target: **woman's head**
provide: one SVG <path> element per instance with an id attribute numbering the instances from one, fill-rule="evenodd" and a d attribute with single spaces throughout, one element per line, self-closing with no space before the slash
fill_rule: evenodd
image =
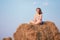
<path id="1" fill-rule="evenodd" d="M 41 8 L 36 8 L 36 11 L 38 14 L 42 14 Z"/>

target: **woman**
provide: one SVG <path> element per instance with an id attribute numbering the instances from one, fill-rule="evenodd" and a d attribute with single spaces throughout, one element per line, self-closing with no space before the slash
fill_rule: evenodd
<path id="1" fill-rule="evenodd" d="M 42 12 L 40 8 L 36 8 L 36 14 L 34 16 L 34 20 L 30 21 L 30 23 L 37 24 L 42 23 Z"/>

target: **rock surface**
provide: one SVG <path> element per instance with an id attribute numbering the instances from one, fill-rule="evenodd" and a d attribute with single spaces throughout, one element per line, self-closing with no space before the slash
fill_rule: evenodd
<path id="1" fill-rule="evenodd" d="M 47 22 L 42 22 L 44 23 L 36 25 L 30 24 L 23 24 L 19 25 L 18 29 L 17 30 L 14 34 L 13 37 L 14 35 L 14 40 L 60 40 L 60 35 L 59 31 L 56 26 L 53 22 L 45 21 Z"/>
<path id="2" fill-rule="evenodd" d="M 3 40 L 12 40 L 12 38 L 10 37 L 6 38 L 3 38 Z"/>

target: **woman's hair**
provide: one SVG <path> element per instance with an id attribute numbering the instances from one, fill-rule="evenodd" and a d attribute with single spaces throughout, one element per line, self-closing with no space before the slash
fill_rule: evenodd
<path id="1" fill-rule="evenodd" d="M 39 15 L 42 14 L 41 8 L 37 8 L 36 9 L 37 12 L 37 9 L 39 9 Z"/>

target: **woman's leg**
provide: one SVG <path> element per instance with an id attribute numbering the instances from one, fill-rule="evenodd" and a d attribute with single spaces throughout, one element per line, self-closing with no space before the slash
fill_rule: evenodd
<path id="1" fill-rule="evenodd" d="M 35 22 L 34 21 L 30 21 L 30 23 L 34 24 Z"/>

